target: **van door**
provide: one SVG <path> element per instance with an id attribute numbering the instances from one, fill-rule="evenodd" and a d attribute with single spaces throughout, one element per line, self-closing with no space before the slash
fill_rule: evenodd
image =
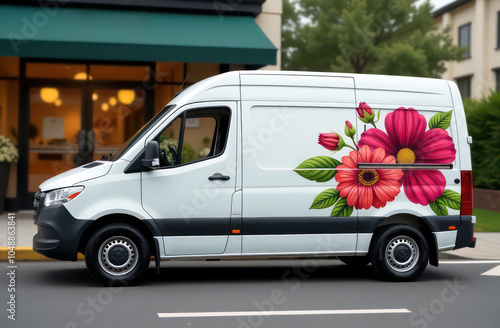
<path id="1" fill-rule="evenodd" d="M 336 167 L 342 163 L 342 158 L 355 151 L 355 142 L 344 134 L 346 121 L 356 125 L 356 111 L 353 79 L 349 77 L 315 76 L 274 76 L 242 75 L 243 192 L 242 252 L 247 255 L 270 254 L 341 254 L 352 255 L 356 252 L 357 234 L 357 209 L 345 203 L 346 199 L 339 197 Z M 322 144 L 320 134 L 325 134 L 326 141 Z M 334 133 L 342 136 L 344 145 L 340 141 Z"/>
<path id="2" fill-rule="evenodd" d="M 160 166 L 152 170 L 142 170 L 142 203 L 144 208 L 157 222 L 162 232 L 166 255 L 220 254 L 224 252 L 229 234 L 232 196 L 235 191 L 236 181 L 236 102 L 217 103 L 189 105 L 180 109 L 152 134 L 148 141 L 155 140 L 159 143 L 160 159 Z"/>

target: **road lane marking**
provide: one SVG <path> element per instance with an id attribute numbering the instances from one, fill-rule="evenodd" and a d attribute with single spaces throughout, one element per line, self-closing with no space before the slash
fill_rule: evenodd
<path id="1" fill-rule="evenodd" d="M 481 274 L 481 275 L 492 276 L 500 276 L 500 265 L 496 267 Z"/>
<path id="2" fill-rule="evenodd" d="M 500 264 L 500 260 L 452 260 L 450 261 L 439 261 L 439 264 Z"/>
<path id="3" fill-rule="evenodd" d="M 340 310 L 298 310 L 276 311 L 242 311 L 220 312 L 192 312 L 170 313 L 158 313 L 158 317 L 162 318 L 205 317 L 225 317 L 248 316 L 279 316 L 302 315 L 318 315 L 341 314 L 391 314 L 412 313 L 410 310 L 403 308 L 397 309 L 362 309 Z"/>

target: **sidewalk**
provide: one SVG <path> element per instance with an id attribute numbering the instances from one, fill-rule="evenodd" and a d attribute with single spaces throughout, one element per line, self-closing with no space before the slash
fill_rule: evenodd
<path id="1" fill-rule="evenodd" d="M 500 260 L 500 233 L 474 233 L 477 238 L 476 248 L 465 248 L 457 250 L 440 253 L 440 259 L 460 259 L 483 260 Z M 37 232 L 37 228 L 33 221 L 32 211 L 21 211 L 15 213 L 16 231 L 16 258 L 19 260 L 47 260 L 47 258 L 37 253 L 32 250 L 32 238 Z M 0 217 L 0 260 L 7 260 L 7 241 L 8 213 L 4 212 Z"/>

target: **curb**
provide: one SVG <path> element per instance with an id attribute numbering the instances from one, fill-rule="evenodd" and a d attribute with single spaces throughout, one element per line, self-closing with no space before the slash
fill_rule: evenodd
<path id="1" fill-rule="evenodd" d="M 14 247 L 15 255 L 13 258 L 16 261 L 55 261 L 49 258 L 34 251 L 32 247 Z M 8 261 L 8 254 L 10 250 L 8 247 L 0 247 L 0 261 Z M 78 253 L 77 260 L 83 260 L 85 255 Z"/>

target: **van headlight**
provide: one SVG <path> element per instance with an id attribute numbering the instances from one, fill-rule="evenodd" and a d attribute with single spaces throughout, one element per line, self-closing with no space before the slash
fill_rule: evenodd
<path id="1" fill-rule="evenodd" d="M 73 187 L 57 189 L 52 191 L 48 192 L 45 197 L 44 204 L 46 206 L 50 206 L 63 204 L 68 202 L 74 199 L 84 190 L 84 186 L 76 186 L 78 187 Z"/>

